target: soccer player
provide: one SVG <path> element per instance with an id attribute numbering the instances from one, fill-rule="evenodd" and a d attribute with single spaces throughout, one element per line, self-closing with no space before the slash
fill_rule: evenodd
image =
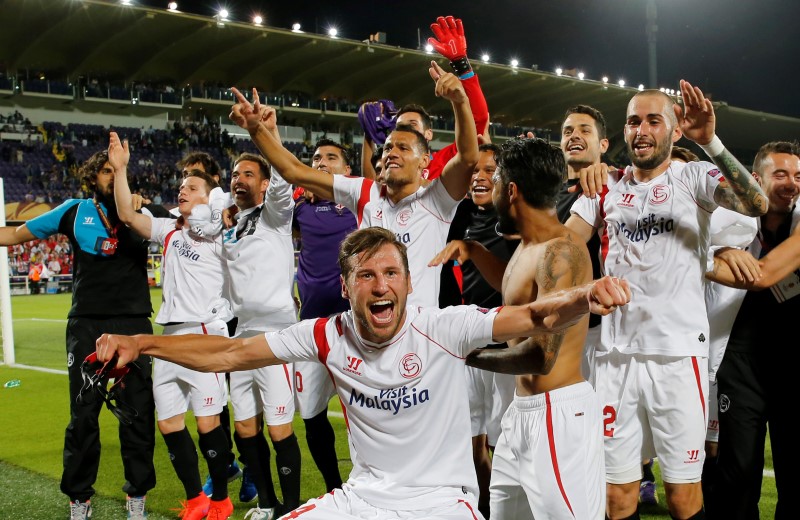
<path id="1" fill-rule="evenodd" d="M 636 303 L 603 318 L 601 340 L 595 359 L 595 381 L 603 408 L 608 495 L 607 514 L 611 520 L 638 518 L 638 504 L 643 458 L 658 457 L 669 510 L 672 517 L 697 520 L 704 517 L 701 486 L 708 392 L 708 326 L 703 287 L 711 213 L 720 206 L 754 217 L 767 212 L 767 200 L 762 189 L 716 137 L 713 106 L 699 88 L 681 80 L 683 108 L 662 91 L 646 90 L 635 94 L 628 104 L 624 134 L 631 165 L 617 183 L 598 197 L 591 191 L 575 203 L 572 211 L 582 220 L 580 233 L 587 241 L 596 230 L 608 245 L 604 260 L 605 273 L 628 278 Z M 682 135 L 702 146 L 715 163 L 682 163 L 669 159 L 672 146 Z"/>
<path id="2" fill-rule="evenodd" d="M 228 294 L 237 320 L 236 337 L 245 338 L 284 328 L 297 322 L 297 311 L 292 294 L 294 275 L 294 252 L 291 227 L 294 205 L 291 186 L 278 175 L 271 172 L 269 164 L 259 154 L 243 153 L 235 159 L 230 188 L 237 208 L 236 226 L 224 231 L 223 240 Z M 295 410 L 295 397 L 292 385 L 293 367 L 289 364 L 230 373 L 230 386 L 236 433 L 234 440 L 258 492 L 258 505 L 246 514 L 254 520 L 270 520 L 277 511 L 288 512 L 300 505 L 300 450 L 292 426 Z M 278 503 L 271 476 L 270 450 L 262 429 L 262 416 L 276 453 L 276 460 L 284 505 Z"/>
<path id="3" fill-rule="evenodd" d="M 492 460 L 491 493 L 491 512 L 498 518 L 603 518 L 605 505 L 602 420 L 597 395 L 580 370 L 589 322 L 587 316 L 561 333 L 531 338 L 514 338 L 507 349 L 479 349 L 467 358 L 467 364 L 486 370 L 516 374 L 514 399 L 502 419 L 502 431 Z M 518 234 L 521 242 L 508 262 L 492 255 L 483 247 L 473 242 L 453 249 L 452 256 L 472 260 L 489 281 L 501 279 L 504 304 L 517 305 L 538 300 L 555 291 L 569 289 L 589 282 L 592 278 L 591 260 L 583 238 L 559 222 L 555 209 L 558 195 L 566 181 L 567 171 L 563 152 L 540 139 L 528 138 L 509 141 L 503 145 L 495 175 L 493 198 L 499 220 L 498 231 L 505 234 Z"/>
<path id="4" fill-rule="evenodd" d="M 117 134 L 112 131 L 109 146 L 109 162 L 114 170 L 114 194 L 121 221 L 142 237 L 163 245 L 163 300 L 155 321 L 164 326 L 164 335 L 179 335 L 197 333 L 227 337 L 227 323 L 233 316 L 229 302 L 222 296 L 223 284 L 222 244 L 220 237 L 201 236 L 190 232 L 188 220 L 196 204 L 208 204 L 209 193 L 217 185 L 209 175 L 194 169 L 183 180 L 178 197 L 181 219 L 155 218 L 132 211 L 126 167 L 130 156 L 127 141 L 121 142 Z M 233 513 L 233 506 L 227 494 L 227 475 L 229 456 L 229 442 L 220 424 L 219 414 L 227 400 L 224 375 L 215 373 L 200 373 L 163 360 L 156 360 L 153 367 L 153 392 L 158 420 L 157 424 L 169 451 L 171 462 L 184 488 L 187 498 L 181 515 L 184 520 L 197 520 L 207 517 L 226 519 Z M 207 463 L 214 487 L 210 500 L 202 491 L 196 449 L 185 423 L 185 414 L 190 406 L 195 416 L 199 435 L 199 445 Z"/>
<path id="5" fill-rule="evenodd" d="M 105 150 L 94 154 L 80 167 L 79 174 L 84 185 L 93 195 L 91 199 L 69 199 L 56 208 L 17 227 L 0 227 L 0 246 L 14 245 L 60 233 L 68 237 L 74 256 L 74 279 L 71 308 L 68 315 L 66 336 L 70 421 L 65 433 L 61 491 L 70 498 L 70 520 L 84 520 L 92 516 L 91 498 L 99 466 L 101 449 L 98 418 L 103 402 L 100 398 L 88 403 L 77 403 L 76 399 L 83 385 L 81 363 L 94 349 L 94 342 L 105 332 L 129 334 L 152 333 L 150 317 L 152 312 L 147 273 L 148 242 L 121 224 L 114 199 L 114 169 Z M 156 483 L 153 461 L 155 421 L 150 358 L 143 355 L 125 377 L 118 398 L 138 411 L 131 424 L 120 422 L 119 435 L 125 482 L 122 489 L 126 492 L 129 518 L 145 519 L 145 495 Z M 163 217 L 168 215 L 163 206 L 145 205 L 141 211 Z"/>
<path id="6" fill-rule="evenodd" d="M 275 109 L 258 103 L 251 104 L 234 88 L 238 103 L 232 107 L 231 120 L 248 131 L 258 148 L 288 182 L 310 190 L 316 195 L 343 205 L 356 215 L 359 227 L 377 226 L 392 230 L 404 244 L 412 250 L 411 269 L 417 288 L 412 295 L 412 302 L 424 305 L 438 305 L 441 266 L 427 267 L 428 260 L 444 247 L 449 226 L 458 204 L 465 197 L 478 155 L 478 145 L 468 101 L 461 82 L 452 74 L 444 72 L 434 61 L 428 71 L 435 84 L 436 94 L 450 101 L 455 114 L 457 152 L 446 165 L 441 176 L 423 188 L 421 184 L 421 173 L 429 164 L 427 140 L 420 133 L 408 126 L 398 126 L 387 138 L 383 153 L 385 188 L 368 179 L 338 175 L 326 176 L 303 164 L 270 134 L 276 123 Z"/>
<path id="7" fill-rule="evenodd" d="M 305 320 L 286 329 L 244 339 L 211 338 L 207 336 L 104 336 L 97 342 L 98 358 L 104 361 L 118 353 L 121 366 L 144 354 L 177 362 L 195 370 L 218 371 L 239 370 L 292 361 L 322 362 L 330 372 L 348 418 L 353 470 L 345 485 L 297 509 L 292 515 L 309 520 L 381 516 L 400 513 L 409 518 L 482 518 L 475 505 L 476 479 L 470 455 L 469 418 L 464 375 L 464 357 L 474 348 L 519 337 L 559 331 L 581 319 L 588 311 L 606 313 L 630 300 L 625 281 L 607 278 L 549 296 L 527 305 L 485 309 L 475 307 L 423 308 L 407 304 L 412 287 L 405 247 L 390 230 L 368 227 L 351 233 L 341 246 L 339 260 L 342 273 L 342 294 L 350 300 L 352 310 L 327 318 Z"/>
<path id="8" fill-rule="evenodd" d="M 299 234 L 301 243 L 297 269 L 297 285 L 300 301 L 300 319 L 326 317 L 349 309 L 349 302 L 341 296 L 340 271 L 337 261 L 339 247 L 344 238 L 357 227 L 356 219 L 352 212 L 342 205 L 320 198 L 301 188 L 297 192 L 293 226 Z M 310 452 L 324 479 L 327 491 L 342 487 L 342 482 L 335 447 L 335 434 L 327 415 L 328 404 L 335 391 L 333 384 L 326 370 L 319 363 L 301 362 L 295 364 L 295 385 L 298 407 L 306 428 L 306 438 Z M 349 149 L 330 139 L 321 139 L 315 145 L 311 166 L 322 175 L 349 175 L 351 171 L 351 154 Z"/>

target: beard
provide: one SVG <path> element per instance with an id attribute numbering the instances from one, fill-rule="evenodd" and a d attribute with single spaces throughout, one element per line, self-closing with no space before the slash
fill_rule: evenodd
<path id="1" fill-rule="evenodd" d="M 498 223 L 496 229 L 500 233 L 508 235 L 517 234 L 518 232 L 515 221 L 508 213 L 507 208 L 503 207 L 497 207 L 496 205 Z"/>
<path id="2" fill-rule="evenodd" d="M 642 170 L 650 170 L 654 169 L 660 165 L 670 156 L 671 150 L 671 141 L 666 139 L 655 143 L 652 154 L 648 157 L 638 157 L 635 152 L 633 143 L 626 143 L 626 150 L 629 158 L 633 165 Z"/>

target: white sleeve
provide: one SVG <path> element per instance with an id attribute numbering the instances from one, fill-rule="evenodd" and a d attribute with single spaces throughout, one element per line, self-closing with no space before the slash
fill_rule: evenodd
<path id="1" fill-rule="evenodd" d="M 344 205 L 348 209 L 356 216 L 360 225 L 361 219 L 358 210 L 360 204 L 362 208 L 370 199 L 374 185 L 374 181 L 358 177 L 353 177 L 341 175 L 333 175 L 333 186 L 334 202 Z"/>
<path id="2" fill-rule="evenodd" d="M 163 245 L 167 235 L 170 231 L 175 229 L 176 220 L 169 218 L 156 218 L 149 215 L 145 215 L 151 218 L 151 235 L 149 238 L 150 241 Z"/>
<path id="3" fill-rule="evenodd" d="M 458 357 L 463 358 L 472 350 L 496 343 L 493 339 L 493 325 L 499 308 L 487 309 L 473 305 L 448 306 L 442 309 L 427 308 L 422 311 L 426 317 L 424 324 L 428 329 L 425 333 L 436 340 L 442 347 Z"/>
<path id="4" fill-rule="evenodd" d="M 262 210 L 262 217 L 269 228 L 285 233 L 291 233 L 291 227 L 295 203 L 292 196 L 293 192 L 292 187 L 278 172 L 275 168 L 271 167 L 271 178 L 266 192 L 264 204 Z"/>
<path id="5" fill-rule="evenodd" d="M 419 197 L 426 202 L 427 209 L 443 220 L 450 221 L 454 217 L 457 206 L 462 201 L 453 199 L 441 181 L 441 177 L 438 177 L 427 186 L 424 193 Z"/>
<path id="6" fill-rule="evenodd" d="M 594 198 L 594 199 L 581 195 L 576 200 L 571 207 L 570 212 L 572 215 L 576 215 L 585 221 L 595 229 L 599 228 L 602 223 L 602 219 L 600 217 L 599 206 L 600 196 Z"/>
<path id="7" fill-rule="evenodd" d="M 275 356 L 280 359 L 287 362 L 308 361 L 319 361 L 314 335 L 314 327 L 317 319 L 308 319 L 278 331 L 274 331 L 265 333 L 265 337 L 270 349 Z"/>

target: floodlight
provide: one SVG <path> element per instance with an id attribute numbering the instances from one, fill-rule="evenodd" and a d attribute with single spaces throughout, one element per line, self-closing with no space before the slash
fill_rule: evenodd
<path id="1" fill-rule="evenodd" d="M 511 59 L 510 63 L 511 65 L 511 67 L 515 68 L 517 67 L 519 63 L 517 59 Z"/>
<path id="2" fill-rule="evenodd" d="M 173 1 L 168 3 L 168 10 L 171 11 L 177 11 L 178 7 L 178 3 Z"/>
<path id="3" fill-rule="evenodd" d="M 292 26 L 292 32 L 298 33 L 301 32 L 301 24 L 299 23 L 293 23 Z"/>
<path id="4" fill-rule="evenodd" d="M 582 72 L 578 72 L 578 73 L 577 77 L 581 80 L 583 80 L 585 78 L 585 74 Z"/>
<path id="5" fill-rule="evenodd" d="M 604 83 L 608 83 L 609 79 L 607 76 L 603 76 L 602 78 L 602 82 Z"/>
<path id="6" fill-rule="evenodd" d="M 256 25 L 261 25 L 263 21 L 263 18 L 259 15 L 255 15 L 253 19 L 253 23 Z"/>
<path id="7" fill-rule="evenodd" d="M 620 87 L 624 87 L 625 85 L 625 81 L 624 79 L 620 79 L 618 82 L 618 84 Z"/>
<path id="8" fill-rule="evenodd" d="M 226 9 L 223 8 L 219 10 L 218 13 L 219 18 L 223 20 L 227 20 L 229 13 L 227 9 Z"/>
<path id="9" fill-rule="evenodd" d="M 563 73 L 563 69 L 561 67 L 557 67 L 555 70 L 556 75 L 561 76 Z"/>
<path id="10" fill-rule="evenodd" d="M 328 29 L 328 35 L 332 38 L 336 38 L 338 34 L 338 29 L 334 27 L 332 27 Z"/>
<path id="11" fill-rule="evenodd" d="M 639 84 L 638 86 L 638 90 L 641 91 L 643 91 L 645 87 L 644 86 L 643 84 Z"/>
<path id="12" fill-rule="evenodd" d="M 490 57 L 488 54 L 484 53 L 483 55 L 482 53 L 481 59 L 484 63 L 488 63 L 490 59 Z"/>

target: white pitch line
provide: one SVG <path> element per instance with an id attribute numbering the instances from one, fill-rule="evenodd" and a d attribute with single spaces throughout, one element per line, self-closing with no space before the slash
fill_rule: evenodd
<path id="1" fill-rule="evenodd" d="M 13 319 L 14 322 L 30 321 L 41 322 L 64 323 L 67 323 L 67 320 L 61 319 L 52 319 L 30 318 L 20 318 L 18 319 Z"/>
<path id="2" fill-rule="evenodd" d="M 6 365 L 12 368 L 16 368 L 36 371 L 55 374 L 62 375 L 68 375 L 68 372 L 64 370 L 53 369 L 41 367 L 32 366 L 21 364 L 15 364 L 11 365 Z"/>

